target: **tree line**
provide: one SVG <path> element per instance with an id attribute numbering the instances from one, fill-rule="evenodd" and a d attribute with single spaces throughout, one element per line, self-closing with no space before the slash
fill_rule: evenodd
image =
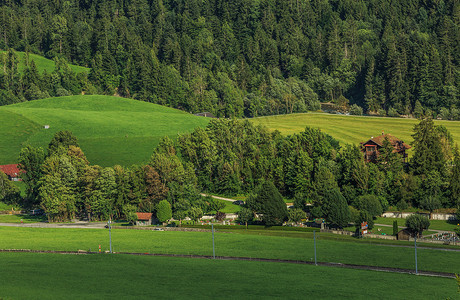
<path id="1" fill-rule="evenodd" d="M 195 220 L 205 213 L 222 210 L 222 204 L 213 199 L 200 196 L 200 192 L 228 195 L 247 194 L 247 205 L 253 213 L 267 211 L 266 203 L 272 203 L 267 193 L 284 198 L 292 199 L 297 210 L 308 211 L 312 217 L 321 217 L 338 226 L 345 226 L 349 220 L 371 220 L 390 207 L 402 210 L 409 206 L 430 211 L 440 208 L 458 208 L 460 204 L 460 154 L 445 126 L 434 126 L 432 119 L 423 119 L 414 128 L 413 154 L 409 163 L 404 163 L 386 138 L 376 162 L 366 162 L 360 148 L 355 145 L 340 146 L 336 140 L 317 129 L 307 127 L 302 133 L 285 136 L 249 122 L 225 119 L 215 119 L 205 128 L 196 128 L 193 132 L 179 135 L 175 142 L 165 136 L 155 149 L 148 164 L 128 167 L 117 166 L 104 168 L 89 163 L 74 136 L 68 131 L 56 133 L 46 150 L 28 145 L 22 149 L 19 158 L 20 167 L 24 170 L 22 177 L 26 186 L 25 204 L 31 207 L 41 206 L 51 220 L 60 221 L 81 217 L 91 220 L 102 220 L 110 218 L 131 219 L 135 211 L 155 212 L 160 201 L 167 200 L 172 209 L 173 217 L 180 220 L 188 216 Z M 1 196 L 12 201 L 20 198 L 6 195 L 18 195 L 13 186 L 8 188 Z M 284 220 L 288 216 L 286 211 L 282 216 L 277 215 L 276 220 Z M 272 206 L 277 208 L 276 200 Z"/>
<path id="2" fill-rule="evenodd" d="M 191 112 L 209 111 L 218 116 L 237 117 L 299 112 L 318 109 L 320 102 L 331 102 L 341 107 L 351 104 L 357 105 L 369 113 L 383 115 L 438 115 L 447 119 L 459 119 L 459 18 L 460 4 L 454 0 L 429 1 L 413 0 L 403 2 L 384 0 L 354 1 L 348 0 L 320 1 L 250 0 L 222 1 L 170 0 L 150 1 L 146 0 L 88 1 L 84 0 L 54 1 L 0 1 L 0 48 L 29 52 L 91 68 L 87 79 L 68 74 L 69 83 L 53 81 L 54 88 L 34 82 L 32 87 L 24 77 L 24 91 L 19 92 L 11 62 L 5 63 L 0 78 L 3 104 L 69 93 L 96 93 L 115 94 L 178 108 Z"/>

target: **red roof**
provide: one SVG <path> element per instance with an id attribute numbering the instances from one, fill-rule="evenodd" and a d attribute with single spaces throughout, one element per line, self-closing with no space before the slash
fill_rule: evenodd
<path id="1" fill-rule="evenodd" d="M 8 165 L 0 165 L 0 170 L 4 172 L 7 175 L 14 178 L 19 177 L 19 174 L 22 172 L 19 169 L 17 164 L 10 164 Z"/>
<path id="2" fill-rule="evenodd" d="M 139 220 L 143 221 L 146 220 L 150 220 L 152 217 L 152 213 L 146 213 L 140 212 L 136 212 L 138 219 Z"/>

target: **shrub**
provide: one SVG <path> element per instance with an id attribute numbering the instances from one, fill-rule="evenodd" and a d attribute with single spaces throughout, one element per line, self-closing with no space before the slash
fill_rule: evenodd
<path id="1" fill-rule="evenodd" d="M 201 208 L 199 207 L 191 207 L 188 214 L 189 216 L 194 222 L 199 220 L 203 215 L 203 212 Z"/>
<path id="2" fill-rule="evenodd" d="M 248 221 L 249 222 L 253 221 L 254 217 L 254 213 L 251 209 L 243 207 L 238 213 L 238 218 L 240 222 L 245 223 L 247 229 L 248 225 Z"/>
<path id="3" fill-rule="evenodd" d="M 219 221 L 223 221 L 225 219 L 226 215 L 225 213 L 218 211 L 215 216 L 216 220 Z"/>
<path id="4" fill-rule="evenodd" d="M 296 208 L 292 209 L 291 208 L 288 212 L 289 221 L 297 223 L 301 221 L 302 219 L 306 218 L 306 214 L 305 213 L 302 209 Z"/>
<path id="5" fill-rule="evenodd" d="M 172 212 L 171 207 L 168 201 L 166 200 L 161 200 L 157 206 L 157 216 L 158 220 L 162 223 L 164 223 L 168 221 L 172 218 Z"/>
<path id="6" fill-rule="evenodd" d="M 379 116 L 383 116 L 382 117 L 386 116 L 386 111 L 383 109 L 378 109 L 378 111 L 377 111 Z"/>
<path id="7" fill-rule="evenodd" d="M 388 113 L 387 113 L 389 117 L 398 117 L 400 116 L 396 109 L 392 107 L 391 106 L 388 110 Z"/>
<path id="8" fill-rule="evenodd" d="M 363 109 L 359 106 L 355 104 L 353 104 L 350 109 L 349 111 L 350 115 L 362 115 L 363 113 Z"/>
<path id="9" fill-rule="evenodd" d="M 393 236 L 396 236 L 399 230 L 398 224 L 397 220 L 394 220 L 393 223 Z"/>

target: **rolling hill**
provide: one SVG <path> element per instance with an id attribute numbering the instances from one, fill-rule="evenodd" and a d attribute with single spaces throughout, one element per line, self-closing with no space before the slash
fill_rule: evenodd
<path id="1" fill-rule="evenodd" d="M 250 119 L 251 122 L 265 126 L 271 130 L 277 130 L 286 135 L 300 132 L 304 130 L 306 126 L 319 128 L 324 132 L 331 135 L 342 144 L 358 144 L 369 139 L 370 137 L 378 135 L 383 132 L 391 134 L 410 144 L 412 143 L 413 126 L 419 122 L 417 119 L 392 118 L 373 117 L 363 116 L 356 116 L 338 115 L 322 113 L 304 113 L 300 114 L 282 115 L 262 117 Z M 460 121 L 445 121 L 435 120 L 435 125 L 444 125 L 451 133 L 456 143 L 460 143 Z"/>
<path id="2" fill-rule="evenodd" d="M 36 65 L 39 72 L 41 73 L 45 70 L 49 73 L 50 73 L 55 69 L 55 65 L 54 61 L 46 58 L 42 56 L 30 53 L 29 54 L 29 58 L 34 61 Z M 25 66 L 24 64 L 24 60 L 25 52 L 14 52 L 18 55 L 19 60 L 18 71 L 21 73 Z M 89 72 L 90 68 L 69 64 L 69 66 L 73 71 L 77 73 L 84 72 Z M 1 56 L 2 55 L 6 55 L 6 51 L 0 51 Z"/>
<path id="3" fill-rule="evenodd" d="M 145 102 L 109 96 L 81 95 L 43 99 L 0 107 L 0 164 L 16 163 L 21 147 L 27 144 L 46 148 L 50 140 L 57 131 L 64 130 L 71 130 L 77 137 L 82 149 L 91 163 L 103 166 L 112 166 L 116 164 L 127 166 L 134 164 L 147 162 L 160 139 L 165 136 L 176 137 L 178 133 L 188 132 L 199 126 L 206 126 L 210 119 L 197 117 L 185 112 Z M 43 125 L 50 125 L 50 129 L 45 129 Z"/>

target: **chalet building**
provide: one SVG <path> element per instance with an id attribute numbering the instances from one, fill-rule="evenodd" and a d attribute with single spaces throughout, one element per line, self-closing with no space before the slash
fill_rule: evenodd
<path id="1" fill-rule="evenodd" d="M 369 162 L 375 162 L 379 155 L 379 150 L 383 147 L 383 143 L 386 137 L 394 148 L 393 152 L 401 155 L 403 161 L 404 163 L 407 157 L 406 149 L 410 149 L 412 147 L 405 143 L 401 140 L 389 134 L 384 134 L 383 131 L 381 136 L 373 137 L 367 141 L 361 143 L 361 150 L 364 154 L 365 159 Z"/>
<path id="2" fill-rule="evenodd" d="M 152 213 L 136 212 L 138 220 L 137 219 L 136 225 L 152 225 Z"/>
<path id="3" fill-rule="evenodd" d="M 22 181 L 22 179 L 20 179 L 20 173 L 23 171 L 19 170 L 19 169 L 17 164 L 10 164 L 8 165 L 0 165 L 0 170 L 2 171 L 8 176 L 9 180 L 14 181 Z"/>

